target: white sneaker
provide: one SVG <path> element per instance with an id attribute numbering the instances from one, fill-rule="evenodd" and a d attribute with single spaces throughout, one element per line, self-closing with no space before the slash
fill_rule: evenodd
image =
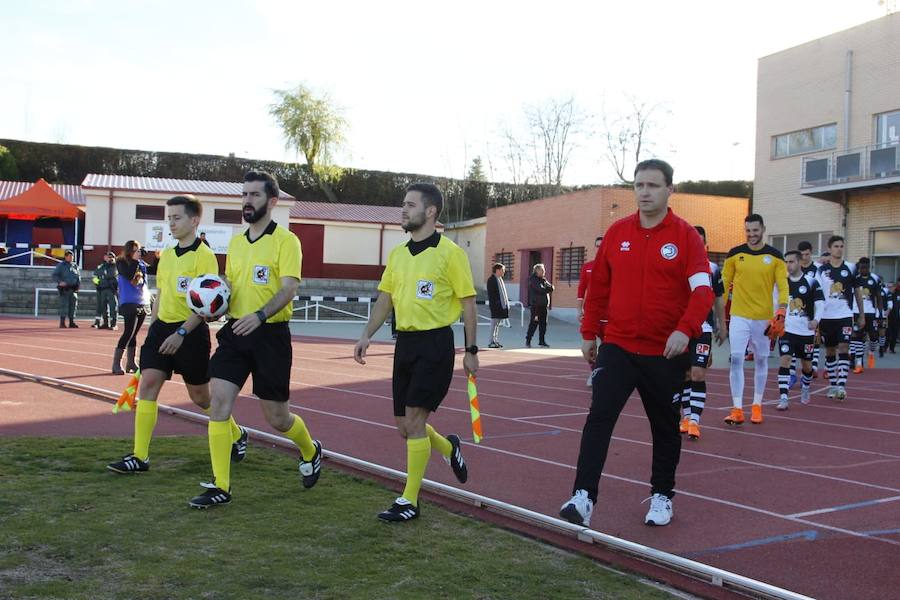
<path id="1" fill-rule="evenodd" d="M 645 518 L 645 524 L 649 525 L 662 526 L 667 525 L 671 520 L 673 516 L 673 509 L 671 499 L 664 495 L 658 493 L 653 495 L 649 498 L 650 502 L 650 508 Z"/>
<path id="2" fill-rule="evenodd" d="M 590 499 L 586 490 L 578 489 L 571 499 L 562 505 L 559 513 L 560 517 L 571 523 L 588 527 L 593 509 L 593 503 Z"/>
<path id="3" fill-rule="evenodd" d="M 776 410 L 783 411 L 788 410 L 789 408 L 789 401 L 787 397 L 782 397 L 776 407 Z"/>
<path id="4" fill-rule="evenodd" d="M 587 378 L 586 382 L 587 386 L 588 387 L 592 387 L 592 382 L 594 373 L 592 371 Z"/>
<path id="5" fill-rule="evenodd" d="M 805 387 L 801 389 L 801 397 L 800 399 L 801 403 L 805 405 L 810 403 L 810 387 Z"/>

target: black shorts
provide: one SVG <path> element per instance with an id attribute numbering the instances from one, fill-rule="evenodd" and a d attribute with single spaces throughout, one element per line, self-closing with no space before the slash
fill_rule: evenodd
<path id="1" fill-rule="evenodd" d="M 184 337 L 182 345 L 174 355 L 164 355 L 159 353 L 160 345 L 181 326 L 182 322 L 168 323 L 156 320 L 151 325 L 141 348 L 139 364 L 141 370 L 156 369 L 166 373 L 166 378 L 170 379 L 173 372 L 181 374 L 186 384 L 195 385 L 206 384 L 209 380 L 208 370 L 211 345 L 209 329 L 206 323 L 201 324 Z"/>
<path id="2" fill-rule="evenodd" d="M 840 344 L 850 342 L 853 331 L 853 319 L 850 317 L 835 319 L 822 319 L 819 323 L 819 328 L 822 344 L 826 347 L 834 347 Z"/>
<path id="3" fill-rule="evenodd" d="M 404 416 L 406 407 L 420 407 L 435 412 L 449 390 L 455 363 L 455 350 L 453 330 L 449 327 L 439 329 L 413 332 L 399 331 L 395 347 L 393 369 L 393 400 L 395 416 Z"/>
<path id="4" fill-rule="evenodd" d="M 815 349 L 815 335 L 803 336 L 791 333 L 786 333 L 778 340 L 778 345 L 780 356 L 790 355 L 804 361 L 812 361 Z"/>
<path id="5" fill-rule="evenodd" d="M 217 334 L 218 347 L 210 360 L 209 377 L 228 381 L 242 388 L 250 374 L 253 378 L 252 392 L 261 399 L 270 401 L 285 402 L 289 400 L 292 359 L 291 335 L 288 322 L 264 323 L 250 334 L 245 336 L 237 336 L 231 331 L 235 320 L 230 320 Z"/>
<path id="6" fill-rule="evenodd" d="M 690 363 L 689 368 L 697 367 L 707 369 L 711 361 L 712 343 L 712 332 L 704 332 L 697 338 L 691 339 L 688 346 L 688 352 Z"/>

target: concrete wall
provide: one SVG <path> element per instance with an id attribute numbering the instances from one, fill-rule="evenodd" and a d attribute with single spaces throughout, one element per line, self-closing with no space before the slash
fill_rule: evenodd
<path id="1" fill-rule="evenodd" d="M 850 259 L 866 254 L 871 241 L 867 232 L 874 227 L 900 227 L 900 216 L 891 208 L 892 202 L 884 197 L 874 201 L 870 193 L 851 196 L 846 231 L 840 204 L 801 195 L 801 174 L 804 155 L 773 159 L 773 136 L 832 123 L 837 123 L 837 150 L 875 144 L 875 115 L 900 109 L 900 12 L 870 22 L 760 59 L 758 71 L 756 158 L 754 193 L 754 211 L 765 216 L 769 235 L 829 231 L 845 235 Z M 848 49 L 852 51 L 852 69 L 849 136 L 845 135 L 844 103 L 845 75 Z"/>

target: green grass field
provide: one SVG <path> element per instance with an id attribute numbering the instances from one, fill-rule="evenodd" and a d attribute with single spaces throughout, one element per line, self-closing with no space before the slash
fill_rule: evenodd
<path id="1" fill-rule="evenodd" d="M 234 503 L 208 511 L 191 510 L 186 504 L 209 472 L 206 436 L 154 439 L 151 472 L 127 476 L 107 472 L 104 464 L 130 451 L 130 440 L 55 438 L 7 438 L 0 441 L 0 598 L 114 599 L 383 598 L 431 599 L 672 598 L 668 594 L 635 578 L 615 573 L 587 559 L 425 503 L 420 520 L 405 524 L 382 524 L 374 516 L 394 499 L 394 492 L 327 467 L 314 490 L 300 488 L 295 460 L 283 453 L 252 446 L 245 461 L 233 468 Z"/>

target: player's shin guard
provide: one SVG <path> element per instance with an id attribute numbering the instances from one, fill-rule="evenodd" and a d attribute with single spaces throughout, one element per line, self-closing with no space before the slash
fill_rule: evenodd
<path id="1" fill-rule="evenodd" d="M 838 355 L 837 380 L 837 385 L 840 387 L 845 387 L 850 367 L 850 356 L 846 353 L 842 353 Z"/>
<path id="2" fill-rule="evenodd" d="M 686 418 L 690 416 L 692 411 L 691 410 L 692 385 L 690 381 L 685 381 L 680 397 L 681 414 L 682 418 Z"/>
<path id="3" fill-rule="evenodd" d="M 158 406 L 156 401 L 137 399 L 134 426 L 134 445 L 133 454 L 143 461 L 147 461 L 149 454 L 149 446 L 157 420 L 158 414 Z"/>
<path id="4" fill-rule="evenodd" d="M 407 440 L 407 478 L 405 487 L 402 496 L 411 503 L 416 506 L 418 505 L 418 496 L 427 466 L 431 450 L 431 446 L 428 436 L 424 438 L 415 438 Z"/>
<path id="5" fill-rule="evenodd" d="M 830 358 L 826 356 L 826 362 L 825 360 L 826 369 L 829 380 L 830 385 L 834 386 L 838 386 L 838 360 L 833 357 Z M 849 356 L 845 354 L 842 356 L 847 356 L 848 362 L 849 365 Z"/>
<path id="6" fill-rule="evenodd" d="M 230 493 L 230 473 L 232 437 L 228 421 L 215 421 L 209 420 L 208 431 L 210 454 L 215 485 L 220 489 Z"/>
<path id="7" fill-rule="evenodd" d="M 778 373 L 778 382 L 779 392 L 781 397 L 787 397 L 789 391 L 790 369 L 789 367 L 780 367 Z"/>
<path id="8" fill-rule="evenodd" d="M 285 436 L 297 445 L 300 450 L 301 454 L 306 461 L 311 461 L 314 457 L 316 452 L 316 448 L 304 422 L 298 415 L 292 415 L 293 419 L 293 423 L 289 430 L 285 432 Z"/>
<path id="9" fill-rule="evenodd" d="M 696 381 L 691 382 L 690 399 L 690 417 L 692 421 L 699 423 L 705 405 L 706 395 L 706 390 L 707 386 L 705 381 Z"/>

